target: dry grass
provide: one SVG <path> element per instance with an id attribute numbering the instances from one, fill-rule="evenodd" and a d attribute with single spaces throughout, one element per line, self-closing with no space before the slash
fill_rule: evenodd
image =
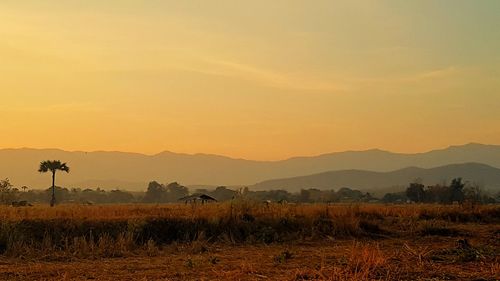
<path id="1" fill-rule="evenodd" d="M 388 217 L 399 217 L 419 219 L 445 218 L 454 219 L 464 218 L 468 219 L 481 218 L 485 215 L 498 214 L 499 210 L 498 205 L 490 205 L 476 206 L 472 208 L 455 205 L 420 204 L 403 205 L 359 204 L 336 204 L 332 205 L 322 204 L 276 204 L 266 205 L 253 202 L 238 201 L 233 203 L 208 204 L 204 205 L 169 204 L 136 204 L 102 205 L 91 206 L 72 204 L 65 204 L 50 208 L 45 205 L 37 205 L 27 208 L 15 208 L 8 206 L 0 206 L 0 220 L 7 220 L 11 221 L 27 219 L 97 219 L 101 220 L 145 218 L 151 217 L 172 218 L 202 218 L 219 217 L 244 213 L 250 213 L 255 216 L 280 218 L 284 216 L 312 216 L 320 214 L 327 214 L 332 217 L 361 216 L 377 218 Z"/>
<path id="2" fill-rule="evenodd" d="M 477 206 L 473 208 L 433 205 L 385 205 L 369 204 L 337 205 L 315 204 L 267 206 L 250 202 L 238 202 L 197 206 L 180 204 L 168 205 L 115 205 L 93 206 L 63 205 L 52 208 L 41 206 L 26 208 L 0 207 L 0 279 L 86 279 L 86 275 L 102 280 L 121 279 L 169 280 L 204 279 L 253 280 L 267 279 L 280 280 L 416 280 L 473 280 L 478 277 L 487 280 L 499 280 L 500 227 L 500 206 Z M 464 249 L 457 247 L 457 239 L 468 239 L 472 247 Z M 57 267 L 58 274 L 50 273 Z M 30 267 L 22 267 L 28 262 Z"/>

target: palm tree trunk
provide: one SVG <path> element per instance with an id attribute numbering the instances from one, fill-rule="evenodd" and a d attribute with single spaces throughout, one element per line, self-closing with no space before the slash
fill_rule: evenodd
<path id="1" fill-rule="evenodd" d="M 50 205 L 52 208 L 55 204 L 55 171 L 53 171 L 52 174 L 52 195 L 50 203 Z"/>

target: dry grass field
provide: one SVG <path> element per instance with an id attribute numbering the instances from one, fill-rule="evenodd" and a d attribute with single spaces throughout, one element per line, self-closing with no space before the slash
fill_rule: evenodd
<path id="1" fill-rule="evenodd" d="M 22 208 L 0 207 L 0 280 L 414 280 L 500 280 L 500 206 L 383 205 L 375 204 L 345 204 L 341 205 L 309 204 L 267 205 L 243 201 L 229 203 L 198 205 L 109 205 L 95 206 L 61 205 L 53 208 L 38 206 Z"/>

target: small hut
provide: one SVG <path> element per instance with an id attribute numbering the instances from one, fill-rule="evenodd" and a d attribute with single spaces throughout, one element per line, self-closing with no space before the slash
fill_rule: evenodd
<path id="1" fill-rule="evenodd" d="M 195 204 L 199 202 L 202 204 L 213 202 L 217 202 L 218 201 L 214 198 L 208 195 L 204 194 L 194 194 L 192 195 L 180 198 L 179 201 L 184 201 L 186 205 L 187 204 L 190 203 Z"/>

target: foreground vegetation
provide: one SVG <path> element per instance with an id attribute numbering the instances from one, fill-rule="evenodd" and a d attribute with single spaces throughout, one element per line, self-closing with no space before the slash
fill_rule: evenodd
<path id="1" fill-rule="evenodd" d="M 0 249 L 2 262 L 10 265 L 0 278 L 26 280 L 34 277 L 35 271 L 24 275 L 8 275 L 18 262 L 28 262 L 48 268 L 55 263 L 63 266 L 72 260 L 77 268 L 68 268 L 67 277 L 95 259 L 125 264 L 127 260 L 136 262 L 139 267 L 151 258 L 157 262 L 164 260 L 164 268 L 154 272 L 123 275 L 123 280 L 127 276 L 168 279 L 213 278 L 259 279 L 260 275 L 274 279 L 294 280 L 309 279 L 360 280 L 415 280 L 415 272 L 425 277 L 448 274 L 447 279 L 481 278 L 497 280 L 500 273 L 500 205 L 473 206 L 349 204 L 339 205 L 317 204 L 265 204 L 242 200 L 235 200 L 227 203 L 198 205 L 173 204 L 169 205 L 111 205 L 99 206 L 61 205 L 55 207 L 37 206 L 26 208 L 0 207 Z M 96 278 L 105 280 L 104 272 L 93 272 Z M 42 277 L 62 280 L 62 275 Z M 171 272 L 163 271 L 175 265 L 178 269 Z"/>

